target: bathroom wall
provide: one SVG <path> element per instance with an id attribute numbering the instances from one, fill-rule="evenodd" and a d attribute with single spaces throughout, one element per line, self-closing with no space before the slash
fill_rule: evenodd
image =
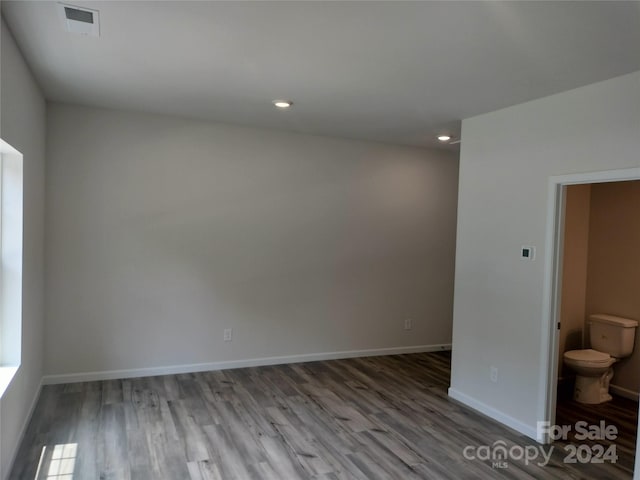
<path id="1" fill-rule="evenodd" d="M 567 186 L 566 191 L 565 224 L 562 275 L 562 294 L 560 320 L 561 326 L 559 337 L 559 354 L 558 374 L 561 378 L 567 373 L 563 371 L 563 361 L 562 356 L 565 351 L 583 348 L 583 335 L 586 307 L 587 271 L 589 228 L 591 184 Z"/>
<path id="2" fill-rule="evenodd" d="M 629 181 L 597 184 L 592 185 L 589 230 L 589 239 L 586 298 L 586 317 L 593 313 L 605 313 L 640 320 L 640 181 Z M 623 360 L 616 367 L 616 374 L 612 381 L 613 391 L 620 394 L 635 395 L 640 391 L 640 328 L 636 333 L 635 349 L 632 356 Z M 588 324 L 585 329 L 585 335 L 588 335 Z"/>

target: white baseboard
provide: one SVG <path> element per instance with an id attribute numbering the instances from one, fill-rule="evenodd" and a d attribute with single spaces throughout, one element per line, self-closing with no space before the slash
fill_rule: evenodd
<path id="1" fill-rule="evenodd" d="M 616 385 L 610 384 L 609 388 L 611 392 L 619 396 L 636 401 L 639 401 L 639 397 L 640 397 L 639 393 Z"/>
<path id="2" fill-rule="evenodd" d="M 441 351 L 451 350 L 451 344 L 438 344 L 434 345 L 424 345 L 361 350 L 331 352 L 269 357 L 195 364 L 191 364 L 157 367 L 104 371 L 83 372 L 67 374 L 48 375 L 43 378 L 44 385 L 129 378 L 155 376 L 241 368 L 305 362 L 350 358 Z"/>
<path id="3" fill-rule="evenodd" d="M 510 416 L 505 414 L 494 408 L 467 395 L 453 388 L 449 388 L 448 395 L 455 400 L 519 432 L 527 436 L 536 441 L 538 441 L 536 428 L 526 424 Z"/>
<path id="4" fill-rule="evenodd" d="M 7 472 L 5 472 L 4 478 L 7 479 L 11 473 L 12 469 L 25 435 L 41 393 L 44 384 L 42 379 L 39 384 L 33 399 L 32 400 L 27 413 L 19 432 L 18 438 L 10 458 L 8 465 L 9 467 Z"/>

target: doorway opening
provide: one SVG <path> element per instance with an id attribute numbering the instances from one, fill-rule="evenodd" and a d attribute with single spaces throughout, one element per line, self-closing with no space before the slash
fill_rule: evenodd
<path id="1" fill-rule="evenodd" d="M 640 469 L 633 467 L 640 457 L 637 453 L 638 409 L 638 393 L 640 389 L 640 327 L 630 331 L 634 341 L 632 353 L 611 355 L 595 349 L 591 341 L 592 321 L 599 322 L 597 314 L 640 321 L 640 247 L 640 168 L 555 177 L 550 180 L 548 237 L 547 244 L 549 255 L 545 267 L 546 275 L 545 298 L 548 315 L 543 340 L 548 349 L 543 374 L 544 409 L 539 417 L 547 425 L 556 426 L 555 430 L 539 429 L 538 440 L 544 443 L 555 441 L 584 446 L 583 455 L 600 455 L 600 447 L 593 449 L 596 444 L 602 445 L 602 455 L 615 456 L 615 467 L 622 476 L 635 474 L 634 478 L 640 478 Z M 597 389 L 603 396 L 584 396 L 585 388 L 596 385 L 581 378 L 576 391 L 576 376 L 586 373 L 582 370 L 583 361 L 574 361 L 575 355 L 612 359 L 617 355 L 609 390 L 612 400 L 596 403 L 608 398 L 605 391 Z M 594 431 L 599 428 L 600 438 L 584 438 L 584 431 Z M 602 376 L 601 387 L 609 386 Z M 598 331 L 598 324 L 594 323 L 594 337 Z"/>

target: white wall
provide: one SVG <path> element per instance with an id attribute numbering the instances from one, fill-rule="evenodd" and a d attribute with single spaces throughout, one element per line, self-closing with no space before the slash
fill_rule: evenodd
<path id="1" fill-rule="evenodd" d="M 24 155 L 24 197 L 23 292 L 22 364 L 0 403 L 0 423 L 2 427 L 0 437 L 0 479 L 6 476 L 25 421 L 37 393 L 42 375 L 43 329 L 43 286 L 44 192 L 45 154 L 45 101 L 3 20 L 1 34 L 1 76 L 0 80 L 1 90 L 0 101 L 1 129 L 0 136 Z"/>
<path id="2" fill-rule="evenodd" d="M 458 156 L 448 153 L 221 125 L 150 115 L 50 104 L 48 113 L 46 374 L 64 374 L 146 368 L 313 353 L 450 343 L 451 332 Z M 223 329 L 233 328 L 234 342 L 223 343 Z M 403 331 L 404 318 L 413 318 L 414 330 Z"/>
<path id="3" fill-rule="evenodd" d="M 640 165 L 640 72 L 631 74 L 462 121 L 462 151 L 461 151 L 454 315 L 451 394 L 534 437 L 539 397 L 544 273 L 547 203 L 549 176 L 573 173 L 636 167 Z M 530 243 L 537 247 L 537 260 L 533 262 L 520 260 L 519 247 Z M 499 382 L 492 383 L 489 376 L 490 366 L 499 368 Z"/>

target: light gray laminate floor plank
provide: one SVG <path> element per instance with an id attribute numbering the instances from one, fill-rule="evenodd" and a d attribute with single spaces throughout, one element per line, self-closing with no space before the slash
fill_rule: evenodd
<path id="1" fill-rule="evenodd" d="M 495 479 L 623 479 L 632 477 L 637 419 L 637 404 L 618 399 L 603 406 L 585 407 L 563 398 L 558 403 L 558 424 L 573 424 L 580 419 L 596 425 L 602 418 L 618 427 L 621 432 L 616 442 L 619 458 L 617 464 L 566 464 L 564 447 L 574 439 L 555 443 L 551 463 L 544 467 L 511 459 L 507 468 L 493 468 L 491 461 L 469 460 L 462 455 L 465 446 L 482 446 L 503 440 L 508 446 L 533 447 L 535 442 L 448 398 L 450 355 L 446 352 L 352 359 L 62 385 L 44 387 L 9 478 L 17 480 L 39 480 L 52 478 L 52 471 L 73 469 L 73 480 L 324 480 Z M 64 448 L 70 454 L 60 459 L 60 453 Z"/>

